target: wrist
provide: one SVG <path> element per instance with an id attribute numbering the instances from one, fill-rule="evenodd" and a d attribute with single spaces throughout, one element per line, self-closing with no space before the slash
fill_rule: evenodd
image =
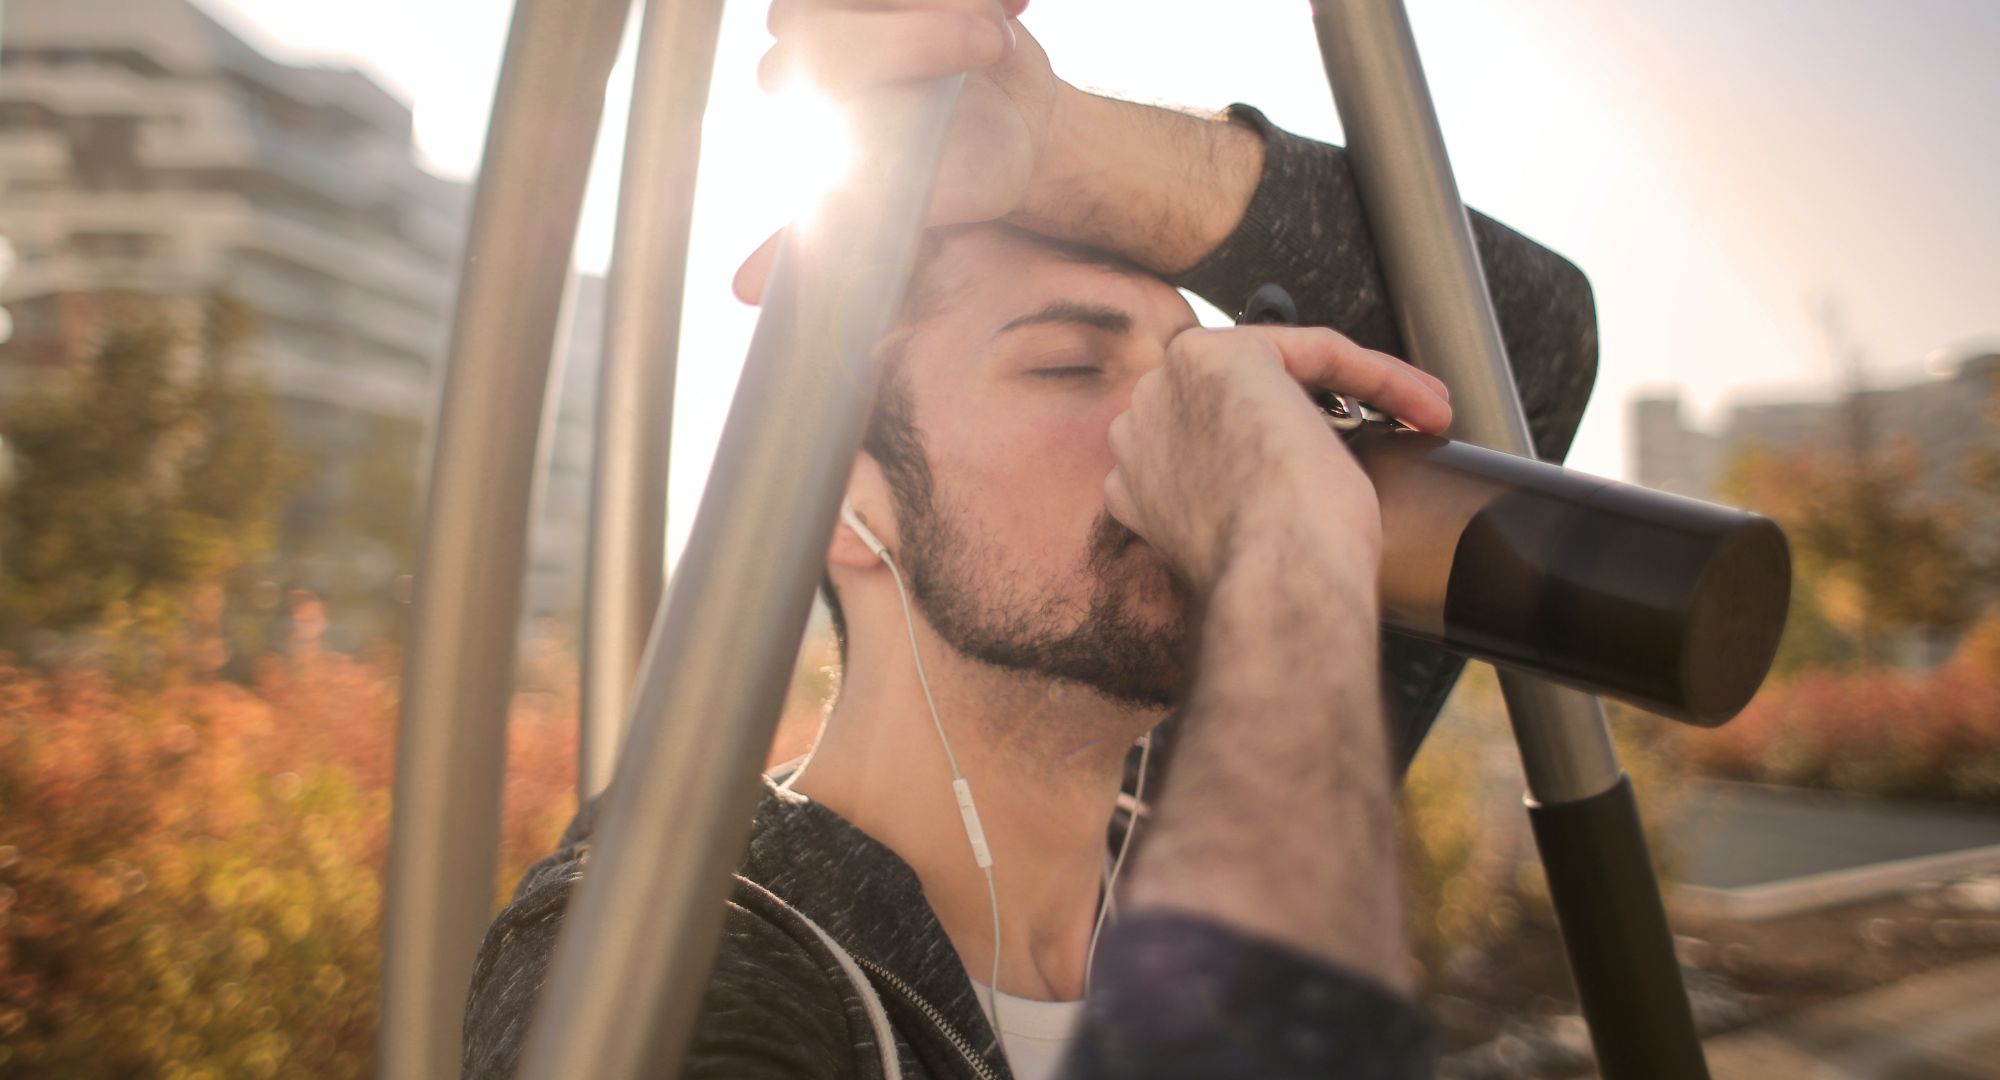
<path id="1" fill-rule="evenodd" d="M 1371 652 L 1380 619 L 1378 570 L 1363 560 L 1332 557 L 1322 550 L 1306 550 L 1289 543 L 1259 542 L 1231 550 L 1207 598 L 1205 630 L 1234 640 L 1251 642 L 1274 663 L 1288 663 L 1284 652 L 1299 651 L 1318 653 L 1333 645 L 1350 655 L 1365 646 Z"/>
<path id="2" fill-rule="evenodd" d="M 1241 587 L 1269 579 L 1290 580 L 1334 590 L 1352 606 L 1376 610 L 1382 546 L 1380 511 L 1370 488 L 1360 487 L 1361 496 L 1341 504 L 1325 498 L 1320 489 L 1284 495 L 1292 489 L 1280 488 L 1267 498 L 1246 501 L 1237 511 L 1226 534 L 1216 569 L 1216 588 L 1228 580 Z M 1307 476 L 1304 482 L 1320 486 L 1326 480 Z"/>

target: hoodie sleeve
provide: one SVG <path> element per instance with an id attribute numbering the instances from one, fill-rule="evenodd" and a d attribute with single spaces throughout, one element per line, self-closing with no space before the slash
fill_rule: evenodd
<path id="1" fill-rule="evenodd" d="M 1210 920 L 1179 914 L 1147 913 L 1129 917 L 1104 936 L 1083 1023 L 1064 1063 L 1063 1080 L 1165 1080 L 1249 1076 L 1270 1080 L 1340 1077 L 1346 1080 L 1413 1080 L 1431 1075 L 1436 1059 L 1435 1034 L 1427 1017 L 1415 1003 L 1363 976 Z"/>

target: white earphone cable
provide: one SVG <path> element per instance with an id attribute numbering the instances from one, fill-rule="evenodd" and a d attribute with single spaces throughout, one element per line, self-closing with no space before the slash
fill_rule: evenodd
<path id="1" fill-rule="evenodd" d="M 996 887 L 994 881 L 991 856 L 972 802 L 970 787 L 960 771 L 937 709 L 922 660 L 907 589 L 893 558 L 884 550 L 876 553 L 892 574 L 904 613 L 917 677 L 945 753 L 975 858 L 985 877 L 992 919 L 993 948 L 989 987 L 990 1017 L 996 1045 L 1004 1050 L 1000 1024 L 998 979 L 1001 951 L 1001 936 Z"/>
<path id="2" fill-rule="evenodd" d="M 1106 920 L 1106 916 L 1113 906 L 1115 884 L 1125 862 L 1138 826 L 1151 749 L 1151 732 L 1140 737 L 1140 759 L 1137 779 L 1134 786 L 1133 805 L 1125 834 L 1121 840 L 1118 852 L 1105 885 L 1098 915 L 1091 935 L 1087 952 L 1083 986 L 1087 997 L 1096 948 Z"/>

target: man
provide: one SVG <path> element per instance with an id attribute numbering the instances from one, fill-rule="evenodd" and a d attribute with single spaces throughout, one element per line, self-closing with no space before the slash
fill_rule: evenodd
<path id="1" fill-rule="evenodd" d="M 1371 488 L 1300 387 L 1349 392 L 1428 431 L 1449 424 L 1447 393 L 1435 379 L 1324 327 L 1200 329 L 1175 283 L 1232 309 L 1265 280 L 1288 287 L 1308 321 L 1390 348 L 1396 341 L 1340 151 L 1280 133 L 1246 109 L 1218 122 L 1087 96 L 1058 81 L 1009 0 L 778 0 L 766 77 L 809 76 L 839 93 L 959 70 L 970 72 L 932 211 L 934 224 L 901 322 L 885 341 L 882 397 L 847 490 L 854 517 L 831 537 L 826 568 L 846 642 L 842 693 L 807 768 L 762 800 L 684 1075 L 710 1077 L 930 1077 L 1415 1076 L 1428 1070 L 1429 1029 L 1409 997 L 1391 824 L 1392 734 L 1384 719 L 1375 589 L 1381 530 Z M 1561 453 L 1595 367 L 1588 287 L 1569 264 L 1483 218 L 1476 226 L 1542 451 Z M 563 911 L 588 851 L 588 807 L 554 856 L 531 871 L 487 938 L 474 979 L 466 1029 L 467 1074 L 500 1077 L 512 1069 Z M 1176 753 L 1126 879 L 1107 889 L 1105 840 L 1131 745 L 1176 709 Z M 1389 650 L 1398 736 L 1421 730 L 1457 668 L 1405 642 Z M 760 252 L 737 279 L 754 298 L 766 259 Z M 1118 918 L 1094 941 L 1106 893 L 1116 896 Z M 961 813 L 960 788 L 976 793 L 977 823 Z"/>

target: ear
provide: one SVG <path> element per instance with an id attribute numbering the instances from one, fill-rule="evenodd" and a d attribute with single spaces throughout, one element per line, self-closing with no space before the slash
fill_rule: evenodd
<path id="1" fill-rule="evenodd" d="M 893 555 L 899 547 L 892 497 L 886 479 L 874 459 L 864 453 L 856 453 L 845 495 L 861 519 Z M 866 543 L 846 524 L 837 520 L 828 546 L 827 559 L 829 568 L 864 569 L 881 566 L 880 561 Z"/>

